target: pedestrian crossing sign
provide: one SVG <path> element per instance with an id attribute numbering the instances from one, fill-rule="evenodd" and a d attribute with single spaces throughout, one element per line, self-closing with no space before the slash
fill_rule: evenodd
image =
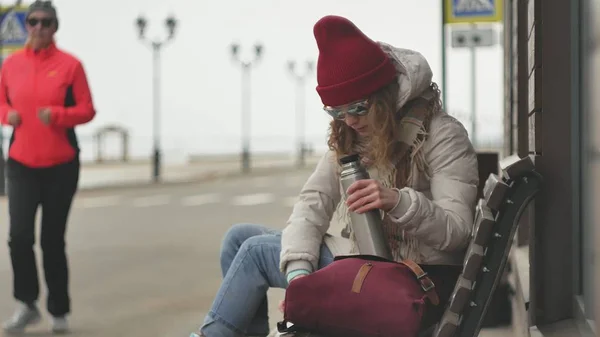
<path id="1" fill-rule="evenodd" d="M 445 3 L 444 23 L 448 24 L 463 23 L 496 22 L 501 22 L 503 19 L 503 0 L 443 0 Z"/>
<path id="2" fill-rule="evenodd" d="M 25 25 L 27 8 L 23 7 L 12 8 L 0 7 L 0 43 L 3 54 L 9 53 L 15 50 L 22 48 L 26 42 L 27 38 L 27 31 Z"/>

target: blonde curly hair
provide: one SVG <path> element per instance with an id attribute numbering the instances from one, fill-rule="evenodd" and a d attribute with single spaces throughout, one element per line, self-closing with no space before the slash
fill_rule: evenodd
<path id="1" fill-rule="evenodd" d="M 379 167 L 385 167 L 395 162 L 399 166 L 409 166 L 412 160 L 405 160 L 413 155 L 403 156 L 403 163 L 398 161 L 400 156 L 398 143 L 400 129 L 399 122 L 408 110 L 404 109 L 397 111 L 397 102 L 399 94 L 399 86 L 396 80 L 372 94 L 369 98 L 369 110 L 367 114 L 367 120 L 372 133 L 367 137 L 359 137 L 358 133 L 346 124 L 344 120 L 335 119 L 330 122 L 328 142 L 329 148 L 336 153 L 338 159 L 348 154 L 359 153 L 363 158 L 367 158 L 372 165 Z M 410 109 L 423 108 L 427 109 L 425 113 L 424 126 L 428 131 L 431 118 L 442 110 L 440 94 L 437 84 L 432 82 L 429 88 L 433 94 L 433 98 L 420 104 L 415 100 L 407 102 L 404 106 Z M 426 135 L 420 135 L 419 142 L 425 141 Z"/>

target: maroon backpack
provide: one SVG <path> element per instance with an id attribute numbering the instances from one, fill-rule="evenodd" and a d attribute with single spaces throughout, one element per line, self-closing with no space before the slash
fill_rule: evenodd
<path id="1" fill-rule="evenodd" d="M 432 281 L 417 263 L 411 261 L 393 262 L 376 256 L 364 255 L 337 256 L 333 263 L 309 275 L 294 280 L 286 290 L 285 298 L 284 321 L 278 323 L 278 332 L 310 332 L 322 334 L 328 337 L 416 337 L 419 331 L 426 306 L 424 301 L 428 300 L 434 305 L 439 305 L 439 299 Z"/>

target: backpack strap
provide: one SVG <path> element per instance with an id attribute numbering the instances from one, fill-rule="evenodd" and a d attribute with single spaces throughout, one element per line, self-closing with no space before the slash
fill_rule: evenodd
<path id="1" fill-rule="evenodd" d="M 420 284 L 422 289 L 427 297 L 433 305 L 438 305 L 440 301 L 437 293 L 435 290 L 435 286 L 434 282 L 430 279 L 428 275 L 418 264 L 411 260 L 406 259 L 400 262 L 409 268 L 415 275 Z"/>

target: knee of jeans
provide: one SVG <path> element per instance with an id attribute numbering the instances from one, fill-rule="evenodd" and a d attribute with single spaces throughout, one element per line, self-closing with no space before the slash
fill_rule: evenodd
<path id="1" fill-rule="evenodd" d="M 248 237 L 249 229 L 252 226 L 249 224 L 245 224 L 235 224 L 228 229 L 224 236 L 222 240 L 221 247 L 221 257 L 224 254 L 233 253 L 239 249 L 239 248 Z"/>
<path id="2" fill-rule="evenodd" d="M 246 239 L 240 248 L 240 251 L 244 251 L 248 252 L 251 256 L 260 258 L 262 255 L 263 249 L 256 249 L 259 248 L 263 248 L 267 245 L 267 250 L 272 249 L 279 249 L 280 245 L 274 240 L 277 240 L 277 237 L 272 235 L 259 235 Z"/>

